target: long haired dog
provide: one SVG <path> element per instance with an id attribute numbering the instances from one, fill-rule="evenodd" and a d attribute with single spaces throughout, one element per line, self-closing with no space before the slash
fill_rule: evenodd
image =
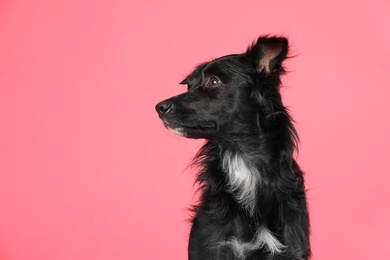
<path id="1" fill-rule="evenodd" d="M 266 259 L 308 259 L 310 255 L 309 230 L 309 220 L 302 172 L 293 157 L 297 144 L 298 137 L 291 118 L 282 102 L 280 92 L 280 77 L 285 71 L 282 66 L 288 52 L 288 42 L 286 38 L 272 37 L 260 37 L 245 53 L 225 56 L 200 65 L 180 83 L 188 86 L 188 91 L 158 103 L 156 109 L 165 126 L 176 134 L 190 138 L 203 138 L 207 140 L 194 159 L 201 167 L 197 180 L 200 185 L 201 195 L 199 204 L 194 209 L 189 245 L 189 260 Z"/>

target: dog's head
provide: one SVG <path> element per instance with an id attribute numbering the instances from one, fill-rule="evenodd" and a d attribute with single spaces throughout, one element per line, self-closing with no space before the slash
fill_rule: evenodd
<path id="1" fill-rule="evenodd" d="M 257 42 L 250 46 L 245 53 L 225 56 L 213 60 L 200 65 L 187 77 L 180 83 L 188 86 L 188 92 L 172 97 L 157 104 L 156 109 L 165 126 L 170 130 L 180 135 L 192 138 L 210 138 L 218 134 L 229 133 L 241 131 L 245 128 L 259 128 L 267 116 L 283 108 L 279 94 L 280 74 L 284 71 L 281 65 L 287 55 L 288 49 L 287 39 L 275 37 L 259 37 Z"/>

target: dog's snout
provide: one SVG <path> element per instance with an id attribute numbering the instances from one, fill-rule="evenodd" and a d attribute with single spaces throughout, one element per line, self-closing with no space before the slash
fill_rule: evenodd
<path id="1" fill-rule="evenodd" d="M 171 102 L 167 101 L 163 101 L 159 103 L 156 106 L 156 111 L 161 115 L 168 113 L 173 108 L 173 104 Z"/>

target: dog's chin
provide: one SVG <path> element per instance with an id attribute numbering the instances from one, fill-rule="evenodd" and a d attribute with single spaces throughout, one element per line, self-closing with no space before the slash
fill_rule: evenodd
<path id="1" fill-rule="evenodd" d="M 167 127 L 166 125 L 167 129 L 176 134 L 180 136 L 182 136 L 186 137 L 186 132 L 184 128 L 180 127 L 175 127 L 167 125 Z"/>
<path id="2" fill-rule="evenodd" d="M 164 122 L 166 128 L 177 135 L 189 138 L 207 138 L 212 135 L 216 131 L 217 127 L 215 123 L 211 122 L 209 122 L 197 125 L 191 126 L 182 125 Z"/>

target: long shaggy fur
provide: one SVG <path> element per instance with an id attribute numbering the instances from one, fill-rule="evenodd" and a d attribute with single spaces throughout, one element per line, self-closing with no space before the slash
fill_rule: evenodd
<path id="1" fill-rule="evenodd" d="M 206 142 L 193 161 L 201 167 L 197 179 L 201 193 L 199 205 L 195 206 L 189 244 L 189 260 L 268 259 L 306 259 L 310 258 L 309 221 L 303 175 L 293 156 L 297 148 L 298 136 L 289 113 L 282 103 L 280 92 L 280 77 L 284 72 L 282 62 L 287 58 L 288 44 L 286 38 L 265 36 L 258 39 L 245 53 L 225 56 L 199 65 L 182 83 L 188 85 L 188 91 L 182 94 L 160 102 L 155 108 L 167 128 L 180 135 L 190 138 L 205 138 Z"/>

